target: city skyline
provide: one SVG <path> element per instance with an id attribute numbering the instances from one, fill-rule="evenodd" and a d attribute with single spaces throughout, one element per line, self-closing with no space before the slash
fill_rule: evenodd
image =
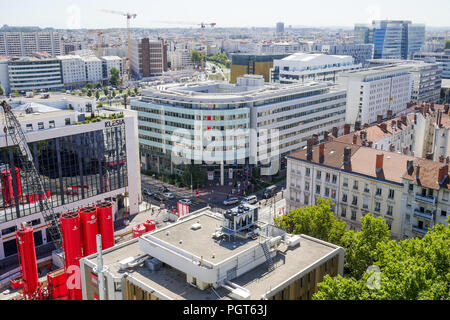
<path id="1" fill-rule="evenodd" d="M 217 22 L 217 27 L 274 27 L 277 22 L 284 22 L 286 28 L 291 26 L 328 27 L 346 27 L 351 28 L 356 23 L 368 23 L 373 20 L 388 19 L 410 20 L 416 23 L 422 23 L 429 27 L 450 27 L 445 15 L 450 9 L 450 3 L 443 0 L 431 0 L 426 3 L 414 0 L 409 2 L 407 7 L 401 3 L 384 0 L 375 3 L 369 0 L 364 0 L 357 2 L 345 0 L 338 3 L 328 0 L 320 2 L 299 3 L 291 0 L 283 0 L 276 3 L 282 13 L 273 10 L 273 3 L 267 0 L 239 2 L 235 0 L 230 0 L 227 7 L 219 6 L 211 6 L 206 0 L 196 0 L 188 3 L 178 0 L 168 2 L 150 3 L 138 0 L 124 5 L 117 0 L 92 2 L 84 0 L 51 2 L 47 0 L 42 0 L 37 8 L 34 2 L 27 0 L 15 4 L 14 6 L 0 12 L 0 22 L 12 26 L 29 26 L 50 27 L 58 29 L 111 28 L 122 28 L 126 27 L 125 20 L 116 15 L 101 11 L 103 9 L 136 13 L 137 17 L 132 22 L 132 28 L 150 28 L 177 27 L 177 24 L 161 23 L 159 21 Z M 258 10 L 258 15 L 248 15 L 248 12 Z M 320 20 L 310 12 L 320 13 Z M 46 16 L 45 24 L 42 24 L 42 16 Z M 180 27 L 190 27 L 180 23 Z M 289 7 L 288 12 L 282 9 Z"/>

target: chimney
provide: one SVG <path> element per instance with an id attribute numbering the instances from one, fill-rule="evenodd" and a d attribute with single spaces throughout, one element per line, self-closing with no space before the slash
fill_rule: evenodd
<path id="1" fill-rule="evenodd" d="M 313 134 L 312 138 L 313 140 L 313 144 L 316 145 L 319 143 L 319 138 L 318 134 Z"/>
<path id="2" fill-rule="evenodd" d="M 437 119 L 437 123 L 436 123 L 439 128 L 443 127 L 442 126 L 442 114 L 441 110 L 438 110 Z"/>
<path id="3" fill-rule="evenodd" d="M 404 125 L 407 125 L 407 117 L 408 116 L 405 115 L 401 116 L 401 121 L 402 121 Z"/>
<path id="4" fill-rule="evenodd" d="M 447 177 L 449 168 L 448 165 L 447 165 L 440 167 L 439 172 L 438 182 L 441 186 L 444 182 L 444 179 Z"/>
<path id="5" fill-rule="evenodd" d="M 361 130 L 361 122 L 360 121 L 356 121 L 355 124 L 355 131 L 357 131 Z"/>
<path id="6" fill-rule="evenodd" d="M 332 130 L 332 134 L 336 139 L 338 136 L 338 128 L 337 127 L 333 127 Z"/>
<path id="7" fill-rule="evenodd" d="M 398 129 L 402 129 L 402 122 L 400 121 L 398 121 L 397 124 Z"/>
<path id="8" fill-rule="evenodd" d="M 324 156 L 325 144 L 323 143 L 319 145 L 319 162 L 322 163 L 324 162 Z"/>
<path id="9" fill-rule="evenodd" d="M 407 155 L 409 150 L 409 147 L 405 146 L 403 149 L 403 154 Z"/>
<path id="10" fill-rule="evenodd" d="M 416 180 L 420 185 L 420 172 L 421 168 L 420 165 L 417 165 L 416 168 Z"/>
<path id="11" fill-rule="evenodd" d="M 439 162 L 442 163 L 444 163 L 445 159 L 445 157 L 444 156 L 440 156 L 439 158 Z"/>
<path id="12" fill-rule="evenodd" d="M 378 155 L 377 153 L 376 160 L 376 173 L 378 173 L 382 171 L 383 169 L 384 154 L 383 153 L 379 153 Z"/>
<path id="13" fill-rule="evenodd" d="M 364 126 L 364 128 L 368 128 L 369 126 L 369 124 L 365 123 Z"/>
<path id="14" fill-rule="evenodd" d="M 353 144 L 356 145 L 357 144 L 357 140 L 358 136 L 359 135 L 355 134 L 353 136 Z"/>
<path id="15" fill-rule="evenodd" d="M 387 117 L 389 120 L 392 119 L 393 115 L 393 110 L 387 110 Z"/>
<path id="16" fill-rule="evenodd" d="M 307 159 L 308 161 L 312 161 L 313 151 L 313 141 L 312 139 L 308 139 L 307 142 Z"/>
<path id="17" fill-rule="evenodd" d="M 425 158 L 428 160 L 433 160 L 433 153 L 427 153 Z"/>
<path id="18" fill-rule="evenodd" d="M 383 119 L 383 116 L 381 115 L 377 115 L 377 124 L 378 124 L 382 123 Z"/>
<path id="19" fill-rule="evenodd" d="M 395 129 L 397 122 L 395 120 L 392 120 L 391 124 L 393 129 L 394 127 Z"/>
<path id="20" fill-rule="evenodd" d="M 368 147 L 372 148 L 373 144 L 373 141 L 368 141 Z"/>
<path id="21" fill-rule="evenodd" d="M 387 124 L 385 123 L 381 123 L 379 126 L 382 130 L 386 131 L 387 129 Z"/>
<path id="22" fill-rule="evenodd" d="M 344 150 L 344 160 L 343 165 L 344 163 L 344 168 L 347 170 L 351 164 L 351 156 L 352 148 L 350 147 L 346 147 Z"/>
<path id="23" fill-rule="evenodd" d="M 414 169 L 414 161 L 412 160 L 408 160 L 407 163 L 407 172 L 410 176 L 413 173 Z"/>
<path id="24" fill-rule="evenodd" d="M 329 137 L 329 132 L 328 131 L 324 131 L 323 135 L 324 137 L 324 141 L 327 142 Z"/>
<path id="25" fill-rule="evenodd" d="M 390 151 L 393 152 L 395 151 L 395 145 L 394 144 L 390 144 Z"/>
<path id="26" fill-rule="evenodd" d="M 344 135 L 350 134 L 350 124 L 345 124 L 344 127 Z"/>
<path id="27" fill-rule="evenodd" d="M 433 113 L 435 110 L 435 106 L 433 102 L 431 105 L 430 103 L 430 108 Z"/>
<path id="28" fill-rule="evenodd" d="M 415 113 L 414 116 L 414 124 L 417 124 L 417 113 Z"/>

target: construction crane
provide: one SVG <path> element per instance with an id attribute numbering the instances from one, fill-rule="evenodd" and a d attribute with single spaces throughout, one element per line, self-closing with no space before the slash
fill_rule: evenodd
<path id="1" fill-rule="evenodd" d="M 130 20 L 136 18 L 137 14 L 125 13 L 125 12 L 109 10 L 104 9 L 102 11 L 114 14 L 125 16 L 127 20 L 127 27 L 128 47 L 128 55 L 129 71 L 129 75 L 128 77 L 130 80 L 132 72 L 131 61 L 131 35 L 130 24 Z"/>
<path id="2" fill-rule="evenodd" d="M 39 204 L 40 210 L 47 225 L 47 229 L 55 246 L 56 250 L 61 248 L 61 234 L 59 226 L 58 217 L 55 213 L 50 199 L 48 197 L 44 187 L 44 183 L 36 167 L 30 150 L 20 124 L 16 117 L 13 113 L 10 105 L 6 101 L 0 102 L 0 104 L 4 111 L 5 123 L 4 133 L 6 138 L 11 137 L 13 144 L 19 148 L 18 157 L 22 166 L 22 171 L 26 172 L 29 174 L 31 190 L 32 194 L 37 194 L 39 199 Z"/>
<path id="3" fill-rule="evenodd" d="M 117 31 L 115 30 L 88 30 L 89 33 L 93 33 L 97 34 L 98 48 L 98 57 L 100 58 L 102 55 L 102 45 L 101 36 L 106 33 L 115 32 Z"/>
<path id="4" fill-rule="evenodd" d="M 152 21 L 153 23 L 172 24 L 181 25 L 185 25 L 200 26 L 204 40 L 204 56 L 206 59 L 207 53 L 207 44 L 206 35 L 204 30 L 207 26 L 214 27 L 216 26 L 216 23 L 207 23 L 203 22 L 197 23 L 192 22 L 172 21 Z M 204 71 L 204 59 L 201 59 L 201 68 L 202 74 Z"/>

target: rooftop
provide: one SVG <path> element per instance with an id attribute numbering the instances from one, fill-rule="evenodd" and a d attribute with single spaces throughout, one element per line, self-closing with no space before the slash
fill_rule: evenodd
<path id="1" fill-rule="evenodd" d="M 410 71 L 411 67 L 406 64 L 402 65 L 386 65 L 369 68 L 357 70 L 347 71 L 342 73 L 341 76 L 349 76 L 353 75 L 366 76 L 375 76 L 381 73 L 386 72 L 388 73 L 393 72 L 406 72 Z"/>
<path id="2" fill-rule="evenodd" d="M 334 61 L 339 62 L 351 61 L 354 59 L 350 56 L 340 55 L 328 55 L 319 53 L 315 54 L 298 52 L 291 55 L 281 60 L 282 61 L 293 61 L 313 63 L 330 63 Z"/>

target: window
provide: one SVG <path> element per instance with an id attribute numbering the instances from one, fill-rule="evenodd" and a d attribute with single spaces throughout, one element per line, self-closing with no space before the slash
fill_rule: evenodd
<path id="1" fill-rule="evenodd" d="M 366 193 L 370 193 L 369 186 L 366 182 L 364 189 L 365 194 Z"/>
<path id="2" fill-rule="evenodd" d="M 359 186 L 358 187 L 358 182 L 356 179 L 354 182 L 353 188 L 354 190 L 358 190 Z"/>
<path id="3" fill-rule="evenodd" d="M 443 210 L 441 210 L 441 216 L 446 217 L 447 215 L 447 211 Z"/>
<path id="4" fill-rule="evenodd" d="M 348 187 L 348 178 L 344 178 L 343 185 L 344 187 Z"/>
<path id="5" fill-rule="evenodd" d="M 375 202 L 375 212 L 380 212 L 381 208 L 381 203 L 379 202 Z"/>
<path id="6" fill-rule="evenodd" d="M 414 190 L 414 185 L 413 184 L 409 184 L 409 189 L 408 190 L 409 192 L 413 192 Z"/>
<path id="7" fill-rule="evenodd" d="M 377 196 L 381 197 L 382 195 L 382 189 L 378 187 L 377 186 L 376 192 L 376 196 Z"/>
<path id="8" fill-rule="evenodd" d="M 368 199 L 363 199 L 363 207 L 364 209 L 368 209 L 369 207 L 369 203 Z"/>
<path id="9" fill-rule="evenodd" d="M 49 128 L 55 128 L 55 122 L 56 121 L 53 120 L 49 121 Z"/>
<path id="10" fill-rule="evenodd" d="M 316 179 L 317 178 L 319 181 L 321 178 L 321 171 L 317 171 Z"/>
<path id="11" fill-rule="evenodd" d="M 305 182 L 305 191 L 309 191 L 310 190 L 310 186 L 309 182 Z"/>
<path id="12" fill-rule="evenodd" d="M 394 199 L 395 193 L 396 192 L 392 189 L 389 190 L 389 194 L 388 198 L 390 199 Z"/>
<path id="13" fill-rule="evenodd" d="M 328 197 L 330 196 L 330 189 L 329 188 L 325 188 L 325 196 Z"/>
<path id="14" fill-rule="evenodd" d="M 346 208 L 342 208 L 341 211 L 341 215 L 342 217 L 346 217 Z"/>
<path id="15" fill-rule="evenodd" d="M 387 215 L 389 216 L 393 216 L 393 206 L 388 205 Z"/>
<path id="16" fill-rule="evenodd" d="M 44 128 L 44 123 L 42 122 L 38 122 L 38 130 L 43 130 Z"/>
<path id="17" fill-rule="evenodd" d="M 32 131 L 33 129 L 33 125 L 31 124 L 26 124 L 26 130 L 28 131 Z"/>
<path id="18" fill-rule="evenodd" d="M 306 168 L 306 174 L 305 174 L 308 178 L 310 175 L 310 168 Z"/>
<path id="19" fill-rule="evenodd" d="M 309 205 L 309 198 L 306 194 L 304 197 L 304 203 L 305 205 Z"/>
<path id="20" fill-rule="evenodd" d="M 337 190 L 333 189 L 331 195 L 332 198 L 335 199 L 336 199 L 336 191 Z"/>
<path id="21" fill-rule="evenodd" d="M 449 196 L 449 192 L 447 191 L 443 191 L 443 195 L 442 200 L 444 201 L 448 201 Z"/>
<path id="22" fill-rule="evenodd" d="M 325 180 L 326 182 L 330 182 L 331 178 L 331 174 L 330 173 L 326 173 L 326 177 Z"/>
<path id="23" fill-rule="evenodd" d="M 347 194 L 343 194 L 342 201 L 343 202 L 347 202 Z"/>
<path id="24" fill-rule="evenodd" d="M 356 211 L 352 210 L 351 219 L 352 220 L 356 220 Z"/>
<path id="25" fill-rule="evenodd" d="M 316 194 L 320 194 L 321 190 L 321 186 L 320 185 L 316 185 Z"/>
<path id="26" fill-rule="evenodd" d="M 70 118 L 66 118 L 65 121 L 65 125 L 70 125 L 71 123 L 71 122 Z"/>
<path id="27" fill-rule="evenodd" d="M 357 206 L 358 201 L 358 197 L 357 196 L 353 196 L 352 205 Z"/>
<path id="28" fill-rule="evenodd" d="M 410 219 L 411 220 L 410 214 L 406 214 L 405 217 L 406 223 L 409 224 L 411 223 Z"/>
<path id="29" fill-rule="evenodd" d="M 333 175 L 332 179 L 332 183 L 335 184 L 337 183 L 337 175 Z"/>

